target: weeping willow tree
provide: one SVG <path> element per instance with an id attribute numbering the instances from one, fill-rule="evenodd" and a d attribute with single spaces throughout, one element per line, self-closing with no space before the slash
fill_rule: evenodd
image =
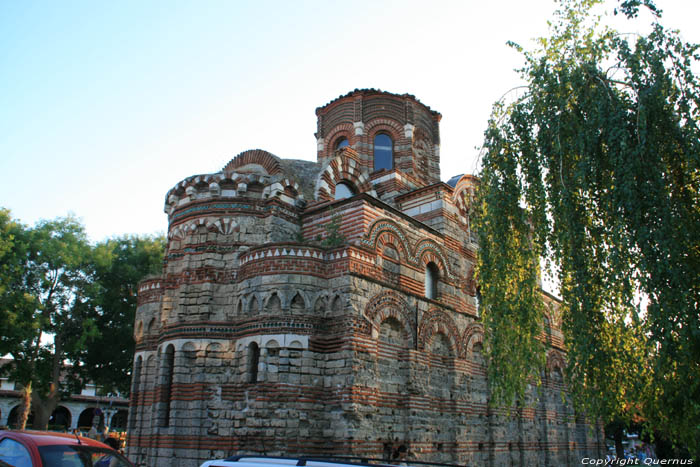
<path id="1" fill-rule="evenodd" d="M 482 163 L 477 225 L 481 246 L 478 270 L 489 359 L 498 364 L 490 365 L 489 376 L 495 402 L 509 404 L 523 396 L 528 385 L 541 380 L 546 351 L 539 339 L 544 313 L 538 274 L 542 257 L 558 283 L 567 357 L 566 378 L 574 403 L 590 417 L 605 420 L 641 420 L 699 456 L 700 436 L 700 132 L 698 125 L 700 94 L 692 68 L 698 63 L 698 47 L 683 42 L 678 33 L 664 29 L 657 21 L 661 13 L 650 1 L 625 1 L 616 6 L 630 20 L 642 9 L 650 10 L 655 19 L 647 36 L 622 34 L 603 26 L 592 12 L 598 0 L 564 0 L 551 25 L 551 37 L 539 40 L 536 50 L 523 52 L 525 64 L 521 72 L 527 84 L 520 98 L 496 105 L 486 135 Z"/>

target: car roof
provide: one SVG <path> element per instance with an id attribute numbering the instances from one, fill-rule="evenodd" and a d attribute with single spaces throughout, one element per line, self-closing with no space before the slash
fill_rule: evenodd
<path id="1" fill-rule="evenodd" d="M 0 437 L 7 435 L 12 438 L 38 446 L 59 445 L 84 445 L 112 449 L 106 445 L 98 441 L 89 438 L 81 437 L 68 433 L 50 432 L 46 431 L 20 430 L 6 430 L 0 432 Z"/>

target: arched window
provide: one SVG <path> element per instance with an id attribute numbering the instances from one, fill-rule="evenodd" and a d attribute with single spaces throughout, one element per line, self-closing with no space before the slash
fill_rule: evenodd
<path id="1" fill-rule="evenodd" d="M 121 409 L 116 412 L 110 419 L 110 428 L 113 429 L 123 430 L 127 427 L 128 413 L 126 409 Z"/>
<path id="2" fill-rule="evenodd" d="M 139 393 L 141 389 L 140 385 L 142 362 L 143 360 L 141 356 L 138 356 L 134 365 L 132 387 L 131 391 L 132 403 L 129 408 L 130 414 L 128 418 L 130 427 L 135 429 L 136 425 L 136 410 L 139 403 L 139 399 L 141 396 Z"/>
<path id="3" fill-rule="evenodd" d="M 476 297 L 475 295 L 476 303 L 476 315 L 479 316 L 481 315 L 482 298 L 479 287 L 477 287 L 476 290 Z"/>
<path id="4" fill-rule="evenodd" d="M 161 427 L 168 427 L 170 423 L 171 398 L 174 372 L 174 347 L 170 344 L 164 353 L 163 359 L 162 402 Z"/>
<path id="5" fill-rule="evenodd" d="M 336 200 L 343 199 L 351 197 L 355 195 L 355 191 L 351 185 L 345 182 L 341 182 L 336 184 L 334 196 Z"/>
<path id="6" fill-rule="evenodd" d="M 68 430 L 71 424 L 71 419 L 72 419 L 70 411 L 64 406 L 57 406 L 52 413 L 49 419 L 49 425 L 56 427 L 61 426 L 63 430 Z"/>
<path id="7" fill-rule="evenodd" d="M 425 294 L 426 298 L 431 299 L 436 299 L 438 294 L 437 286 L 439 275 L 439 270 L 437 266 L 433 262 L 429 262 L 426 266 L 425 271 Z"/>
<path id="8" fill-rule="evenodd" d="M 98 412 L 98 407 L 90 407 L 83 410 L 79 415 L 77 425 L 79 429 L 84 430 L 89 430 L 90 426 L 95 426 L 96 429 L 100 429 L 100 427 L 104 427 L 105 419 L 105 412 Z"/>
<path id="9" fill-rule="evenodd" d="M 21 406 L 17 405 L 11 409 L 9 413 L 7 421 L 7 425 L 11 428 L 19 429 L 20 416 Z M 33 425 L 34 415 L 33 409 L 28 416 L 26 422 L 26 426 L 29 427 Z"/>
<path id="10" fill-rule="evenodd" d="M 260 350 L 258 344 L 254 342 L 251 342 L 248 347 L 248 378 L 250 383 L 256 383 L 258 380 L 258 366 L 260 354 Z"/>
<path id="11" fill-rule="evenodd" d="M 384 169 L 389 170 L 393 169 L 393 142 L 390 136 L 384 133 L 379 133 L 374 138 L 374 170 L 376 171 Z"/>
<path id="12" fill-rule="evenodd" d="M 349 142 L 347 138 L 343 137 L 340 137 L 336 142 L 334 149 L 336 150 L 340 149 L 344 147 L 348 147 L 349 146 Z"/>

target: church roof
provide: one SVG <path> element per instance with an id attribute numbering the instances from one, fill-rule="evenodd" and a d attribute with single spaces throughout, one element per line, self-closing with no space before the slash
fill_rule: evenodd
<path id="1" fill-rule="evenodd" d="M 453 188 L 455 188 L 455 187 L 458 182 L 464 175 L 465 174 L 458 174 L 460 175 L 456 175 L 450 178 L 446 183 Z"/>
<path id="2" fill-rule="evenodd" d="M 365 88 L 363 89 L 356 89 L 346 94 L 338 96 L 338 97 L 332 100 L 323 106 L 317 108 L 316 111 L 317 115 L 323 109 L 342 99 L 357 95 L 369 96 L 376 95 L 383 95 L 410 99 L 419 104 L 433 114 L 441 117 L 440 113 L 432 109 L 428 106 L 424 104 L 413 95 L 408 93 L 400 94 L 393 93 L 372 88 Z"/>

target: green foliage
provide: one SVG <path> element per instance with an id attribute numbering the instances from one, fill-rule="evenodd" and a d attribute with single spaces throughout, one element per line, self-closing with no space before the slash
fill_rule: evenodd
<path id="1" fill-rule="evenodd" d="M 13 379 L 23 384 L 33 380 L 33 393 L 36 398 L 57 391 L 58 381 L 56 367 L 65 355 L 64 342 L 71 337 L 73 330 L 72 310 L 81 306 L 85 300 L 85 291 L 90 282 L 90 272 L 87 267 L 90 248 L 82 226 L 71 217 L 52 221 L 43 221 L 34 228 L 25 230 L 25 259 L 19 271 L 22 279 L 16 284 L 17 292 L 30 299 L 33 306 L 11 332 L 16 332 L 25 327 L 31 329 L 32 333 L 22 333 L 24 338 L 17 340 L 9 352 L 13 357 Z M 43 342 L 45 336 L 53 336 L 53 343 Z"/>
<path id="2" fill-rule="evenodd" d="M 108 240 L 97 245 L 94 250 L 95 284 L 91 291 L 89 318 L 82 321 L 82 339 L 77 348 L 86 375 L 106 392 L 119 392 L 126 395 L 129 391 L 131 369 L 133 362 L 133 326 L 137 301 L 137 285 L 145 276 L 162 272 L 163 256 L 165 248 L 165 237 L 149 237 L 127 236 Z"/>
<path id="3" fill-rule="evenodd" d="M 11 219 L 9 211 L 0 208 L 0 327 L 3 331 L 0 335 L 0 355 L 7 354 L 22 342 L 30 338 L 36 331 L 36 326 L 33 320 L 33 314 L 37 304 L 34 297 L 28 294 L 24 286 L 24 273 L 27 262 L 30 248 L 28 234 L 26 227 Z"/>
<path id="4" fill-rule="evenodd" d="M 678 36 L 655 23 L 650 34 L 643 37 L 622 35 L 601 26 L 589 11 L 598 1 L 563 1 L 550 37 L 540 40 L 540 49 L 526 53 L 522 74 L 528 84 L 526 97 L 508 105 L 496 105 L 486 136 L 477 226 L 481 248 L 478 268 L 487 337 L 487 352 L 498 365 L 488 374 L 499 401 L 509 403 L 543 370 L 543 348 L 535 337 L 542 318 L 537 281 L 530 269 L 544 256 L 555 268 L 563 303 L 561 309 L 568 356 L 567 380 L 575 403 L 589 414 L 608 421 L 642 419 L 674 440 L 690 447 L 700 446 L 700 241 L 700 131 L 698 127 L 700 92 L 691 66 L 698 61 L 698 47 L 683 43 Z M 620 9 L 627 17 L 635 17 L 642 4 L 660 14 L 649 0 L 624 2 Z"/>
<path id="5" fill-rule="evenodd" d="M 329 222 L 323 226 L 326 234 L 324 239 L 321 241 L 322 246 L 333 248 L 342 245 L 346 243 L 346 238 L 340 231 L 342 224 L 342 215 L 335 212 L 331 212 L 331 218 Z"/>
<path id="6" fill-rule="evenodd" d="M 137 283 L 147 274 L 161 271 L 165 241 L 162 237 L 127 237 L 105 241 L 94 247 L 88 242 L 83 226 L 72 217 L 40 222 L 33 228 L 28 228 L 11 219 L 8 211 L 0 209 L 0 321 L 3 331 L 0 336 L 0 352 L 10 354 L 14 360 L 3 368 L 11 379 L 31 388 L 31 398 L 35 413 L 35 427 L 45 428 L 48 417 L 62 395 L 77 391 L 89 380 L 109 391 L 127 394 L 133 351 L 132 333 L 136 300 Z M 65 361 L 71 363 L 69 372 L 64 367 Z"/>
<path id="7" fill-rule="evenodd" d="M 90 247 L 82 226 L 72 217 L 42 222 L 32 229 L 28 229 L 13 221 L 8 221 L 9 213 L 4 211 L 4 226 L 11 226 L 9 231 L 4 229 L 1 244 L 11 242 L 12 246 L 6 256 L 10 260 L 3 269 L 12 273 L 0 276 L 0 287 L 3 291 L 1 300 L 0 316 L 5 316 L 3 333 L 9 339 L 3 339 L 3 347 L 14 359 L 2 369 L 9 374 L 10 378 L 31 389 L 31 396 L 25 394 L 23 405 L 31 398 L 35 413 L 35 426 L 41 428 L 45 427 L 51 412 L 69 383 L 70 379 L 60 378 L 64 359 L 71 359 L 65 345 L 72 339 L 74 326 L 73 311 L 83 306 L 86 300 L 85 293 L 91 282 L 89 264 Z"/>
<path id="8" fill-rule="evenodd" d="M 529 239 L 530 226 L 525 212 L 518 204 L 519 183 L 517 178 L 513 159 L 503 159 L 500 176 L 484 171 L 481 184 L 492 189 L 482 191 L 484 209 L 496 209 L 499 216 L 482 215 L 479 227 L 479 234 L 483 245 L 485 241 L 496 243 L 500 248 L 480 248 L 478 277 L 482 302 L 489 305 L 481 308 L 484 327 L 489 330 L 486 352 L 489 359 L 500 363 L 488 367 L 493 401 L 506 401 L 523 400 L 527 386 L 532 380 L 537 381 L 540 370 L 544 365 L 544 347 L 536 338 L 541 328 L 543 304 L 538 287 L 539 254 Z M 504 151 L 493 151 L 493 157 L 499 157 Z"/>

